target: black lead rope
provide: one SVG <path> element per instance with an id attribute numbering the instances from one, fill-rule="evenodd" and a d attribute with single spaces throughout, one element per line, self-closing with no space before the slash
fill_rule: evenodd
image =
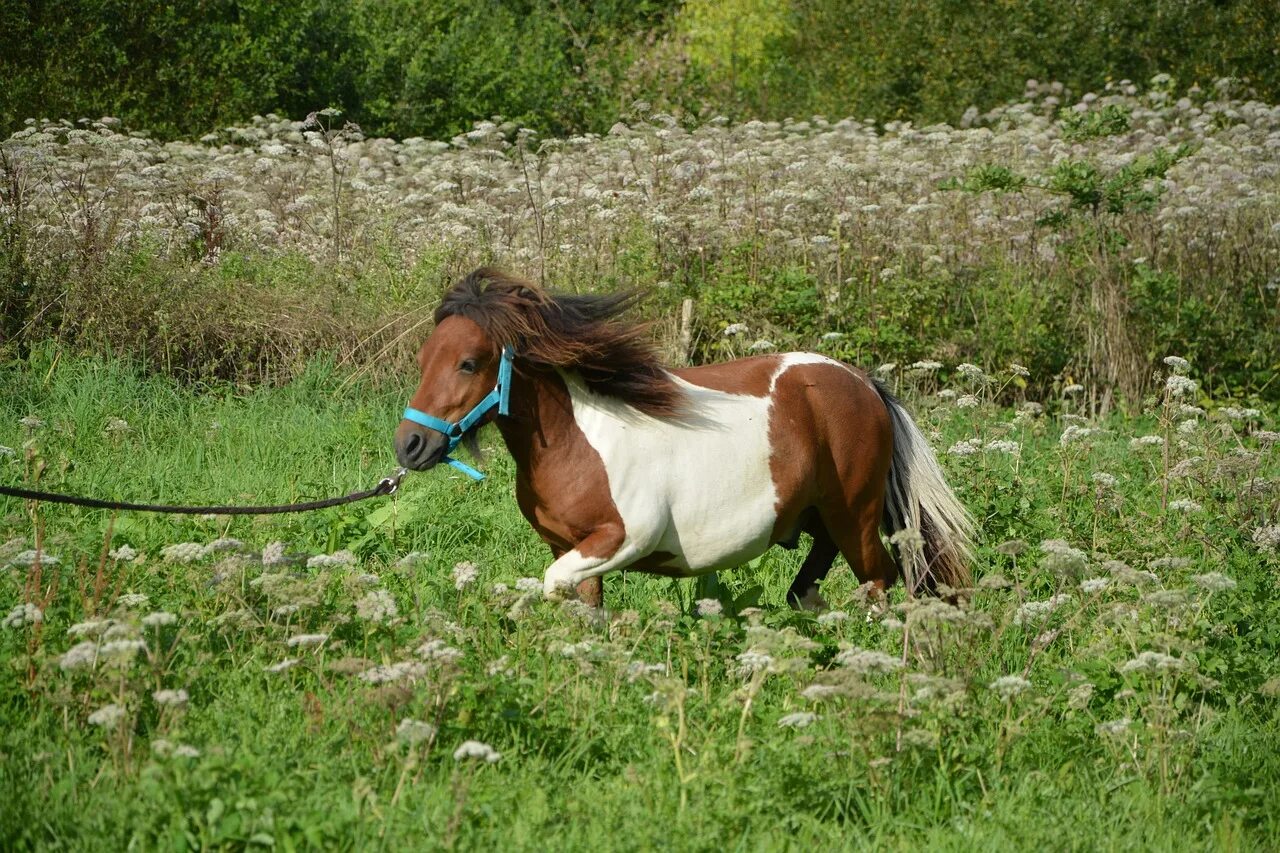
<path id="1" fill-rule="evenodd" d="M 177 506 L 120 502 L 0 485 L 0 494 L 36 501 L 67 504 L 91 508 L 177 514 L 250 515 L 258 515 L 303 512 L 348 504 L 376 497 L 394 494 L 398 489 L 400 482 L 407 472 L 402 467 L 393 475 L 382 479 L 372 488 L 343 496 L 314 501 L 270 506 Z"/>

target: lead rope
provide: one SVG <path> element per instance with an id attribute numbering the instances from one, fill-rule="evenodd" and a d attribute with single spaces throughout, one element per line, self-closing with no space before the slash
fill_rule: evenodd
<path id="1" fill-rule="evenodd" d="M 91 508 L 177 514 L 254 515 L 279 514 L 309 511 L 348 504 L 375 497 L 395 494 L 408 470 L 400 468 L 390 476 L 382 478 L 373 488 L 341 496 L 314 501 L 268 506 L 182 506 L 121 502 L 0 485 L 0 494 L 34 501 L 67 504 Z"/>

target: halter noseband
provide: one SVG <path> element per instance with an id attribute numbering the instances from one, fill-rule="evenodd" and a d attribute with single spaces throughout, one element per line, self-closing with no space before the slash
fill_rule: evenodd
<path id="1" fill-rule="evenodd" d="M 505 346 L 501 354 L 497 382 L 493 390 L 460 420 L 456 422 L 449 422 L 409 407 L 404 410 L 403 418 L 441 433 L 447 437 L 449 442 L 447 451 L 441 460 L 477 481 L 484 479 L 484 474 L 451 456 L 464 435 L 493 409 L 497 407 L 499 415 L 509 415 L 509 402 L 514 353 L 510 346 Z"/>

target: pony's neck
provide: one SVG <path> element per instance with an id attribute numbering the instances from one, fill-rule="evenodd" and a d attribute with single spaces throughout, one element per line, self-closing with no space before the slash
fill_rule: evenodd
<path id="1" fill-rule="evenodd" d="M 527 479 L 548 454 L 563 450 L 564 441 L 575 429 L 572 401 L 566 383 L 556 371 L 548 369 L 528 369 L 518 369 L 513 377 L 510 400 L 510 416 L 496 419 L 496 423 L 506 445 L 516 464 L 518 480 Z"/>

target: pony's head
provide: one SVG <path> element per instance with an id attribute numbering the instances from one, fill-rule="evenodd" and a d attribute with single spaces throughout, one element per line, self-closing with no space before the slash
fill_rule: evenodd
<path id="1" fill-rule="evenodd" d="M 481 268 L 462 279 L 445 296 L 435 314 L 435 327 L 417 355 L 422 377 L 409 407 L 441 421 L 457 424 L 496 387 L 504 347 L 514 350 L 517 372 L 564 369 L 578 373 L 591 391 L 621 399 L 647 414 L 664 417 L 679 413 L 684 395 L 662 367 L 654 351 L 645 326 L 618 321 L 617 316 L 636 301 L 633 293 L 573 295 L 552 294 L 532 283 L 496 269 Z M 394 446 L 401 466 L 424 471 L 440 461 L 449 452 L 450 438 L 442 432 L 406 418 L 396 431 Z M 492 412 L 467 429 L 462 438 L 474 450 L 475 431 L 493 418 Z"/>

